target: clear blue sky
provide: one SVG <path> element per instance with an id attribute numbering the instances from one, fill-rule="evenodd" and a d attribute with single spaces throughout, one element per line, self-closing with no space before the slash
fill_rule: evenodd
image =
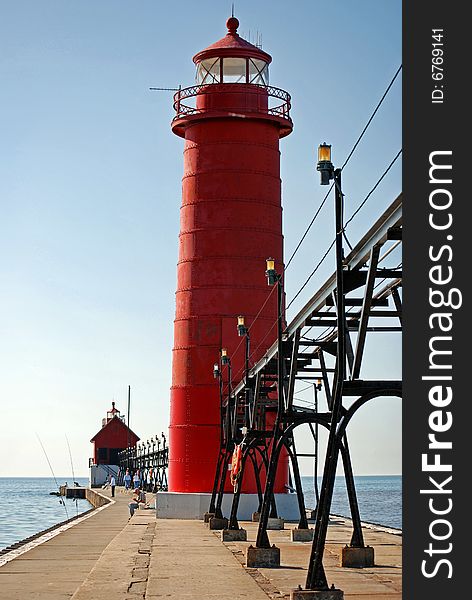
<path id="1" fill-rule="evenodd" d="M 2 3 L 0 18 L 0 218 L 0 318 L 1 476 L 50 475 L 35 432 L 39 433 L 57 476 L 71 476 L 66 434 L 70 442 L 76 475 L 86 475 L 93 437 L 113 399 L 124 413 L 128 383 L 132 386 L 131 428 L 144 439 L 167 429 L 183 142 L 171 133 L 172 105 L 170 92 L 149 92 L 149 87 L 191 86 L 195 80 L 192 55 L 223 36 L 232 3 L 206 0 L 179 3 L 119 0 L 20 0 Z M 263 48 L 273 56 L 269 82 L 292 93 L 294 132 L 281 143 L 282 159 L 285 253 L 289 257 L 325 192 L 316 173 L 316 148 L 323 140 L 333 145 L 333 161 L 340 166 L 401 62 L 401 0 L 322 1 L 237 0 L 235 10 L 243 37 L 262 33 Z M 401 147 L 401 85 L 398 79 L 342 176 L 348 218 Z M 401 408 L 399 400 L 378 400 L 366 406 L 351 425 L 351 444 L 355 470 L 359 474 L 399 473 L 401 469 Z M 286 292 L 289 301 L 321 257 L 333 236 L 332 203 L 328 202 L 286 275 Z M 347 231 L 353 244 L 401 190 L 401 168 L 396 165 Z M 401 338 L 392 336 L 368 344 L 365 375 L 399 377 Z M 288 313 L 289 320 L 334 269 L 332 255 Z M 306 437 L 300 435 L 300 449 L 311 450 Z M 312 471 L 309 463 L 303 464 L 304 473 Z"/>

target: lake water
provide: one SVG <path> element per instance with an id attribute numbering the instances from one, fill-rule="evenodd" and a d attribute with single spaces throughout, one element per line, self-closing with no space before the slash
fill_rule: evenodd
<path id="1" fill-rule="evenodd" d="M 53 478 L 0 478 L 0 549 L 22 540 L 67 519 L 90 509 L 91 505 L 85 500 L 63 499 L 66 505 L 61 504 L 58 497 L 50 495 L 50 491 L 58 491 Z M 402 525 L 402 476 L 356 476 L 355 481 L 362 520 L 401 529 Z M 348 517 L 350 516 L 348 500 L 343 478 L 337 476 L 334 493 L 331 513 Z M 316 504 L 313 482 L 313 478 L 303 476 L 302 481 L 305 494 L 306 508 L 314 508 Z M 88 485 L 88 478 L 75 478 L 82 485 Z M 58 478 L 58 484 L 72 483 L 70 479 Z"/>
<path id="2" fill-rule="evenodd" d="M 355 481 L 360 513 L 362 521 L 378 524 L 400 529 L 402 528 L 402 476 L 356 476 Z M 343 516 L 350 517 L 350 512 L 347 493 L 343 477 L 336 477 L 331 513 Z M 305 496 L 305 503 L 307 508 L 314 508 L 316 504 L 313 481 L 313 477 L 301 477 Z M 321 478 L 318 478 L 318 485 L 321 489 Z"/>
<path id="3" fill-rule="evenodd" d="M 59 497 L 49 494 L 53 491 L 58 491 L 54 478 L 0 478 L 0 549 L 4 548 L 76 515 L 91 509 L 91 504 L 86 500 L 62 499 L 65 504 L 61 504 Z M 88 485 L 88 478 L 75 478 L 80 485 Z M 70 479 L 57 479 L 60 485 L 67 482 L 72 483 Z"/>

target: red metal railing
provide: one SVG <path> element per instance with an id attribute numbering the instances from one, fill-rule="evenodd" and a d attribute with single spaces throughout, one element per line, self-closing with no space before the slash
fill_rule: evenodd
<path id="1" fill-rule="evenodd" d="M 260 94 L 262 89 L 266 92 L 270 103 L 270 99 L 282 100 L 282 103 L 271 106 L 264 109 L 258 108 L 245 108 L 245 111 L 263 113 L 286 119 L 290 121 L 291 97 L 289 93 L 281 89 L 275 87 L 252 84 L 250 86 L 237 84 L 207 84 L 205 85 L 196 85 L 191 87 L 180 89 L 174 96 L 174 102 L 173 106 L 176 114 L 173 120 L 179 119 L 185 116 L 209 112 L 209 108 L 199 108 L 184 103 L 183 100 L 194 98 L 203 94 L 215 93 L 215 85 L 219 87 L 227 85 L 231 85 L 231 93 L 238 93 L 246 95 L 253 94 Z"/>

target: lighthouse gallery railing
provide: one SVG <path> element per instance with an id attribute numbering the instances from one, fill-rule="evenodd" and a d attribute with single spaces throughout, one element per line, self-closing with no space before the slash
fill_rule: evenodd
<path id="1" fill-rule="evenodd" d="M 195 98 L 203 94 L 215 93 L 215 86 L 221 87 L 231 85 L 231 94 L 257 95 L 261 96 L 261 90 L 265 91 L 270 103 L 270 99 L 282 100 L 282 103 L 275 106 L 264 108 L 244 107 L 245 112 L 263 113 L 286 119 L 290 121 L 291 97 L 289 93 L 279 88 L 254 84 L 207 84 L 205 85 L 196 85 L 191 87 L 180 89 L 174 96 L 174 102 L 173 106 L 176 112 L 175 120 L 179 119 L 185 116 L 196 115 L 202 113 L 207 113 L 212 111 L 212 109 L 206 108 L 199 108 L 182 103 L 184 99 Z M 223 109 L 214 109 L 215 111 L 219 112 Z M 240 106 L 234 110 L 241 110 Z M 231 111 L 230 107 L 225 110 Z"/>

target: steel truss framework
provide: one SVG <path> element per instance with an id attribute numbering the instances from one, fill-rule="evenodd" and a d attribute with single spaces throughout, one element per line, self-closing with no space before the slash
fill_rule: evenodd
<path id="1" fill-rule="evenodd" d="M 294 439 L 294 430 L 307 423 L 312 431 L 320 425 L 328 429 L 328 441 L 321 489 L 317 506 L 313 541 L 306 584 L 306 589 L 321 590 L 329 588 L 322 562 L 338 458 L 341 453 L 353 524 L 351 546 L 362 548 L 364 543 L 347 436 L 347 425 L 360 407 L 373 398 L 384 397 L 401 397 L 401 380 L 360 379 L 367 334 L 401 332 L 402 314 L 401 288 L 402 284 L 401 266 L 390 268 L 382 267 L 381 263 L 402 241 L 402 196 L 398 197 L 345 258 L 343 247 L 343 204 L 340 169 L 334 172 L 335 185 L 336 249 L 336 270 L 286 328 L 282 332 L 282 314 L 279 310 L 278 340 L 232 391 L 229 386 L 227 399 L 222 399 L 222 442 L 210 512 L 219 507 L 220 512 L 228 459 L 236 443 L 242 443 L 243 459 L 234 494 L 229 528 L 238 528 L 236 516 L 244 470 L 249 457 L 261 486 L 261 468 L 257 469 L 255 457 L 259 452 L 266 476 L 264 493 L 260 499 L 260 514 L 256 548 L 270 548 L 267 527 L 269 517 L 277 515 L 273 491 L 282 448 L 286 448 L 290 456 L 300 514 L 299 529 L 308 527 Z M 297 406 L 294 398 L 296 381 L 322 379 L 328 410 L 320 412 L 317 405 L 313 408 Z M 278 412 L 271 431 L 265 431 L 263 417 L 270 410 Z M 282 283 L 280 275 L 277 282 L 281 299 Z"/>

